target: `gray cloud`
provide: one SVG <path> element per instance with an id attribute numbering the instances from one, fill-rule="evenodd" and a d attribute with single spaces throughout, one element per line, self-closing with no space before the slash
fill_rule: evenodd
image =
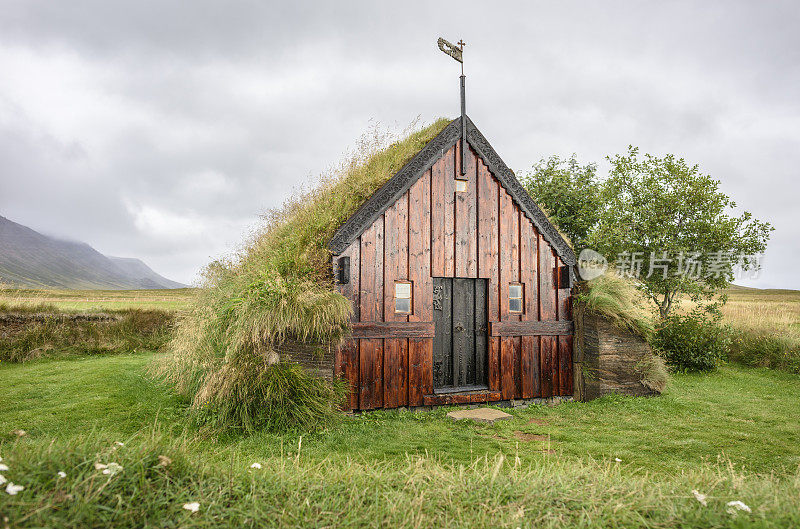
<path id="1" fill-rule="evenodd" d="M 716 177 L 741 206 L 777 226 L 759 285 L 800 288 L 792 266 L 800 231 L 794 200 L 800 154 L 800 104 L 795 94 L 800 81 L 800 11 L 793 2 L 694 2 L 514 3 L 490 8 L 483 1 L 454 4 L 407 3 L 397 7 L 375 3 L 155 2 L 61 2 L 6 1 L 0 13 L 0 214 L 44 232 L 85 240 L 107 254 L 139 256 L 166 276 L 187 282 L 206 261 L 235 247 L 265 209 L 277 206 L 298 186 L 314 182 L 315 176 L 339 159 L 374 120 L 400 128 L 419 116 L 424 120 L 457 114 L 457 67 L 434 48 L 436 36 L 467 41 L 468 111 L 510 166 L 523 171 L 542 156 L 576 153 L 582 161 L 599 161 L 632 143 L 651 153 L 678 153 Z"/>

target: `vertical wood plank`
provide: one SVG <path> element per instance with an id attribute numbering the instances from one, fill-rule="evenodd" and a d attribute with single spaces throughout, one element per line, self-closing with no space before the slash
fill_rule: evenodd
<path id="1" fill-rule="evenodd" d="M 501 337 L 489 337 L 488 342 L 489 351 L 488 352 L 488 371 L 487 375 L 489 390 L 496 391 L 500 390 L 502 383 L 502 377 L 500 361 L 501 353 Z"/>
<path id="2" fill-rule="evenodd" d="M 563 396 L 573 395 L 573 377 L 572 360 L 573 336 L 558 336 L 558 343 L 559 373 L 559 394 Z M 557 307 L 559 320 L 572 320 L 571 301 L 571 292 L 569 288 L 566 288 L 557 290 Z M 563 284 L 561 274 L 568 271 L 562 269 L 563 264 L 561 260 L 557 258 L 556 265 L 559 272 L 558 283 L 559 285 Z"/>
<path id="3" fill-rule="evenodd" d="M 555 279 L 553 273 L 555 263 L 553 251 L 544 239 L 539 238 L 539 307 L 541 320 L 553 321 L 557 319 Z M 540 354 L 541 368 L 541 379 L 542 397 L 550 397 L 556 395 L 558 382 L 557 345 L 556 336 L 544 336 L 540 338 L 541 348 Z"/>
<path id="4" fill-rule="evenodd" d="M 513 207 L 512 234 L 512 247 L 511 264 L 512 262 L 511 281 L 520 282 L 521 278 L 521 255 L 520 248 L 521 226 L 521 220 L 526 220 L 518 206 L 514 202 Z M 513 342 L 514 350 L 512 362 L 513 369 L 514 391 L 515 398 L 522 398 L 522 337 L 518 336 L 513 338 Z M 520 322 L 522 315 L 517 314 L 513 319 Z"/>
<path id="5" fill-rule="evenodd" d="M 465 278 L 477 278 L 477 248 L 478 244 L 477 215 L 477 155 L 468 147 L 466 173 L 463 177 L 460 173 L 461 157 L 457 155 L 455 173 L 458 178 L 466 181 L 466 192 L 455 192 L 455 276 Z"/>
<path id="6" fill-rule="evenodd" d="M 361 321 L 383 321 L 383 296 L 384 262 L 384 217 L 382 216 L 361 235 L 361 258 L 360 307 Z M 383 407 L 383 339 L 361 339 L 359 357 L 360 365 L 360 389 L 359 408 L 364 409 Z"/>
<path id="7" fill-rule="evenodd" d="M 521 319 L 525 321 L 536 321 L 538 317 L 537 284 L 536 274 L 537 270 L 537 256 L 538 248 L 536 231 L 532 223 L 523 214 L 520 218 L 520 281 L 524 286 L 524 312 Z M 521 371 L 522 398 L 526 399 L 536 397 L 539 391 L 538 337 L 532 336 L 522 336 Z"/>
<path id="8" fill-rule="evenodd" d="M 410 371 L 412 375 L 409 382 L 409 406 L 419 406 L 423 405 L 423 396 L 433 394 L 432 362 L 433 354 L 433 339 L 427 339 L 413 338 L 408 340 Z"/>
<path id="9" fill-rule="evenodd" d="M 444 156 L 435 162 L 431 171 L 431 232 L 432 236 L 431 247 L 432 275 L 436 277 L 454 277 L 454 243 L 455 239 L 454 228 L 454 204 L 455 146 L 445 152 Z"/>
<path id="10" fill-rule="evenodd" d="M 499 193 L 500 187 L 483 161 L 479 159 L 478 163 L 478 273 L 479 277 L 488 278 L 488 321 L 493 322 L 500 321 L 499 260 Z M 501 385 L 500 354 L 501 346 L 499 337 L 489 337 L 489 347 L 487 373 L 489 390 L 498 391 Z"/>
<path id="11" fill-rule="evenodd" d="M 413 313 L 408 317 L 410 321 L 433 321 L 432 306 L 431 248 L 431 170 L 429 170 L 409 189 L 409 278 L 412 282 L 413 294 Z M 423 406 L 423 395 L 433 394 L 432 369 L 433 339 L 410 339 L 408 345 L 409 378 L 408 385 L 408 406 Z"/>
<path id="12" fill-rule="evenodd" d="M 540 343 L 541 381 L 541 397 L 546 398 L 554 396 L 556 392 L 557 378 L 557 368 L 555 361 L 557 346 L 557 341 L 555 336 L 540 336 Z"/>
<path id="13" fill-rule="evenodd" d="M 499 248 L 500 264 L 499 268 L 500 312 L 501 321 L 510 321 L 519 320 L 518 316 L 509 313 L 508 294 L 509 283 L 518 281 L 518 215 L 515 215 L 513 200 L 507 192 L 501 188 L 499 192 Z M 501 392 L 503 399 L 511 399 L 516 397 L 515 364 L 515 337 L 502 337 L 500 346 Z"/>
<path id="14" fill-rule="evenodd" d="M 454 385 L 454 354 L 452 338 L 453 294 L 453 278 L 434 278 L 434 287 L 441 289 L 441 308 L 434 311 L 435 335 L 433 341 L 433 376 L 434 388 Z"/>
<path id="15" fill-rule="evenodd" d="M 531 295 L 527 300 L 527 304 L 531 312 L 529 317 L 530 321 L 541 321 L 539 296 L 540 298 L 540 270 L 539 261 L 540 259 L 539 250 L 541 246 L 542 236 L 535 227 L 533 229 L 532 248 L 535 253 L 533 257 L 531 273 L 532 273 Z M 541 382 L 541 341 L 539 336 L 533 338 L 532 346 L 533 350 L 533 354 L 532 361 L 536 374 L 533 381 L 534 385 L 534 397 L 542 397 Z"/>
<path id="16" fill-rule="evenodd" d="M 474 383 L 482 385 L 487 383 L 487 377 L 488 337 L 487 306 L 487 280 L 476 280 L 474 284 L 475 299 L 474 312 L 475 344 L 474 349 L 475 379 Z"/>
<path id="17" fill-rule="evenodd" d="M 384 321 L 408 321 L 409 315 L 395 313 L 395 280 L 409 280 L 409 247 L 408 232 L 409 228 L 408 217 L 409 196 L 407 192 L 385 211 L 384 238 L 384 279 L 383 283 L 384 295 Z M 384 408 L 393 408 L 407 405 L 408 395 L 408 350 L 407 339 L 385 339 L 383 350 L 383 382 Z"/>
<path id="18" fill-rule="evenodd" d="M 432 321 L 432 288 L 431 259 L 431 212 L 430 208 L 431 174 L 430 169 L 409 189 L 408 227 L 409 231 L 408 240 L 409 247 L 408 278 L 412 281 L 413 295 L 413 311 L 409 317 L 409 321 Z"/>
<path id="19" fill-rule="evenodd" d="M 457 142 L 452 150 L 452 155 L 449 150 L 445 155 L 446 164 L 443 178 L 445 198 L 444 211 L 445 216 L 444 241 L 445 254 L 444 263 L 444 276 L 449 277 L 455 277 L 455 184 L 456 164 L 455 160 L 460 159 L 460 142 Z"/>
<path id="20" fill-rule="evenodd" d="M 385 224 L 384 280 L 382 286 L 384 291 L 383 298 L 384 302 L 383 311 L 385 317 L 384 321 L 408 321 L 408 314 L 396 314 L 394 310 L 394 295 L 395 281 L 400 280 L 406 281 L 410 280 L 409 275 L 408 202 L 409 198 L 407 192 L 384 212 Z"/>
<path id="21" fill-rule="evenodd" d="M 344 408 L 348 410 L 357 409 L 359 405 L 359 353 L 358 340 L 347 340 L 336 354 L 336 375 L 347 381 L 350 389 Z M 339 256 L 335 256 L 334 261 L 339 257 L 350 257 L 350 283 L 337 285 L 338 291 L 350 301 L 353 308 L 353 313 L 350 320 L 354 322 L 359 321 L 360 301 L 360 239 L 354 242 Z"/>

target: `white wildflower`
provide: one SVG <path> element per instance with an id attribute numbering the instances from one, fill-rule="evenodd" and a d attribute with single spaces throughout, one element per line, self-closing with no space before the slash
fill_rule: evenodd
<path id="1" fill-rule="evenodd" d="M 261 463 L 255 462 L 249 466 L 251 467 L 249 468 L 256 469 L 261 469 L 262 467 Z"/>
<path id="2" fill-rule="evenodd" d="M 743 511 L 748 513 L 752 512 L 749 506 L 748 506 L 741 501 L 737 500 L 735 501 L 731 501 L 726 504 L 727 509 L 726 509 L 728 513 L 734 516 L 738 514 L 738 511 Z"/>
<path id="3" fill-rule="evenodd" d="M 115 441 L 115 445 L 119 447 L 123 447 L 126 445 L 123 442 Z"/>
<path id="4" fill-rule="evenodd" d="M 618 458 L 615 458 L 615 461 L 619 463 L 620 462 L 622 462 L 622 459 Z"/>
<path id="5" fill-rule="evenodd" d="M 16 495 L 17 493 L 22 491 L 25 487 L 20 485 L 16 485 L 12 482 L 9 482 L 6 488 L 6 490 L 7 494 L 12 495 Z"/>
<path id="6" fill-rule="evenodd" d="M 692 493 L 698 502 L 700 502 L 703 506 L 707 506 L 707 499 L 706 495 L 702 494 L 697 490 L 692 490 Z"/>
<path id="7" fill-rule="evenodd" d="M 7 481 L 7 479 L 2 475 L 0 475 L 0 485 L 2 485 L 6 483 Z"/>
<path id="8" fill-rule="evenodd" d="M 100 463 L 95 463 L 94 468 L 97 470 L 102 470 L 107 469 L 107 465 Z"/>
<path id="9" fill-rule="evenodd" d="M 183 505 L 183 509 L 193 512 L 197 512 L 199 510 L 200 506 L 199 502 L 191 502 Z"/>
<path id="10" fill-rule="evenodd" d="M 4 471 L 8 471 L 10 470 L 8 466 L 4 464 L 0 463 L 0 472 Z"/>
<path id="11" fill-rule="evenodd" d="M 124 467 L 114 462 L 110 462 L 102 472 L 105 475 L 114 475 L 122 471 Z"/>
<path id="12" fill-rule="evenodd" d="M 67 477 L 67 474 L 63 471 L 59 471 L 57 474 L 58 478 L 60 478 L 62 479 Z"/>

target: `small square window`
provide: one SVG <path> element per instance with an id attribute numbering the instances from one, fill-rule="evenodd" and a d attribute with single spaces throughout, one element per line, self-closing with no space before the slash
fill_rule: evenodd
<path id="1" fill-rule="evenodd" d="M 465 180 L 456 179 L 455 182 L 455 191 L 458 192 L 466 192 L 467 190 L 467 181 Z"/>
<path id="2" fill-rule="evenodd" d="M 514 283 L 509 284 L 509 313 L 523 313 L 523 308 L 524 290 L 522 284 Z"/>
<path id="3" fill-rule="evenodd" d="M 412 291 L 412 286 L 410 282 L 395 282 L 395 313 L 402 313 L 407 314 L 411 313 L 412 303 L 411 305 Z"/>

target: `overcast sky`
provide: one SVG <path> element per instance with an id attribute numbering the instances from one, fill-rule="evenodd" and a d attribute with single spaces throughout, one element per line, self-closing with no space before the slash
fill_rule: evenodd
<path id="1" fill-rule="evenodd" d="M 374 122 L 401 129 L 419 116 L 423 122 L 458 115 L 458 65 L 436 49 L 436 38 L 465 41 L 468 113 L 510 167 L 522 173 L 543 156 L 576 154 L 581 162 L 596 162 L 633 144 L 653 154 L 676 153 L 722 182 L 722 188 L 743 208 L 775 226 L 761 277 L 750 285 L 800 289 L 796 263 L 800 238 L 799 190 L 800 139 L 800 5 L 796 2 L 503 2 L 380 3 L 376 2 L 146 2 L 1 0 L 0 5 L 0 214 L 44 233 L 85 241 L 105 254 L 138 257 L 169 278 L 190 283 L 204 263 L 235 248 L 265 210 L 279 205 L 297 186 L 307 184 L 342 156 Z"/>

